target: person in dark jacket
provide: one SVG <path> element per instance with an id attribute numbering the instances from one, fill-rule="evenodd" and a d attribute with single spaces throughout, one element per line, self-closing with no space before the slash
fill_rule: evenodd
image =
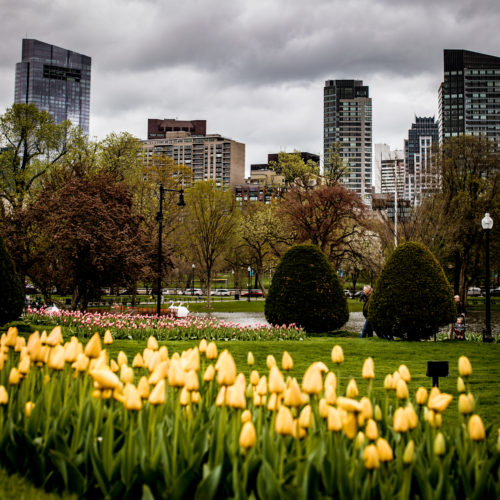
<path id="1" fill-rule="evenodd" d="M 369 322 L 367 317 L 368 315 L 368 304 L 370 296 L 372 292 L 372 287 L 366 284 L 363 288 L 363 292 L 361 296 L 361 301 L 365 303 L 363 303 L 363 315 L 365 318 L 365 322 L 363 326 L 360 338 L 373 337 L 373 328 Z"/>

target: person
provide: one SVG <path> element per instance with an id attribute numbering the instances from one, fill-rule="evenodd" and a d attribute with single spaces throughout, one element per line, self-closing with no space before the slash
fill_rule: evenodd
<path id="1" fill-rule="evenodd" d="M 460 340 L 465 340 L 465 325 L 464 316 L 460 314 L 457 319 L 455 324 L 454 325 L 453 334 L 455 339 Z"/>
<path id="2" fill-rule="evenodd" d="M 373 328 L 369 322 L 367 317 L 368 315 L 368 305 L 371 293 L 372 293 L 372 289 L 370 285 L 364 285 L 362 293 L 360 299 L 363 303 L 363 315 L 365 318 L 365 322 L 363 326 L 360 338 L 373 337 Z"/>
<path id="3" fill-rule="evenodd" d="M 464 339 L 465 337 L 465 324 L 466 310 L 465 306 L 461 300 L 459 295 L 455 295 L 454 298 L 458 317 L 462 317 L 464 330 Z M 449 333 L 449 339 L 452 340 L 454 336 L 454 326 L 456 323 L 452 324 L 450 324 Z"/>

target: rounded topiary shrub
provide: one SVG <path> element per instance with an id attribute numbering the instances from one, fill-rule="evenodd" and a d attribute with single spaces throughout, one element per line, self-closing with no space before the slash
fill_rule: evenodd
<path id="1" fill-rule="evenodd" d="M 5 245 L 4 239 L 0 236 L 0 325 L 18 319 L 22 312 L 25 304 L 24 292 L 24 288 L 18 275 L 11 257 Z"/>
<path id="2" fill-rule="evenodd" d="M 368 312 L 368 319 L 376 332 L 383 335 L 399 337 L 410 340 L 426 339 L 436 334 L 439 328 L 454 321 L 456 312 L 452 289 L 439 262 L 425 245 L 415 242 L 408 242 L 398 246 L 387 261 L 376 284 L 369 303 Z"/>
<path id="3" fill-rule="evenodd" d="M 268 322 L 272 324 L 289 324 L 294 323 L 302 327 L 309 333 L 328 332 L 339 328 L 347 322 L 349 316 L 346 299 L 342 287 L 334 270 L 324 254 L 316 245 L 297 245 L 288 250 L 279 263 L 271 283 L 265 305 L 265 315 Z"/>

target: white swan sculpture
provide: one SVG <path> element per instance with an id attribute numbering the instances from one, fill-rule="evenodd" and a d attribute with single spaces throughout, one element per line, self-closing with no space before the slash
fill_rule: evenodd
<path id="1" fill-rule="evenodd" d="M 177 306 L 172 300 L 170 307 L 169 305 L 169 311 L 177 318 L 184 318 L 188 316 L 189 315 L 189 311 L 187 307 L 183 305 L 183 302 L 179 302 Z"/>

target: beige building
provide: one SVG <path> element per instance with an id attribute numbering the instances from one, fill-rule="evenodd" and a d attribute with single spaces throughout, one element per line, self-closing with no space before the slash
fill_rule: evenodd
<path id="1" fill-rule="evenodd" d="M 225 187 L 243 183 L 245 176 L 245 144 L 223 137 L 217 134 L 199 135 L 192 135 L 188 132 L 182 131 L 166 132 L 164 138 L 143 140 L 146 162 L 150 162 L 154 156 L 165 155 L 171 158 L 176 162 L 187 166 L 193 171 L 193 181 L 214 180 L 218 186 Z"/>

